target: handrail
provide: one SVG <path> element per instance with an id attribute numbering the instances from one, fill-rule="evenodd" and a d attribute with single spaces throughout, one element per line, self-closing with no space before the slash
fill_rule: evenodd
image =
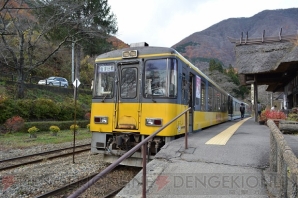
<path id="1" fill-rule="evenodd" d="M 152 134 L 143 140 L 119 158 L 105 169 L 90 180 L 78 189 L 72 194 L 67 198 L 75 198 L 82 194 L 82 193 L 90 187 L 95 183 L 101 178 L 110 172 L 124 160 L 129 157 L 134 153 L 142 146 L 144 145 L 155 136 L 165 128 L 177 119 L 184 114 L 187 116 L 186 112 L 188 112 L 191 108 L 190 106 L 189 108 L 185 110 L 170 121 Z M 146 186 L 145 182 L 146 176 L 144 179 L 144 171 L 146 174 L 146 162 L 145 164 L 143 160 L 143 198 L 147 197 L 146 196 L 145 194 L 146 190 L 144 186 Z M 143 159 L 145 154 L 146 157 L 146 149 L 144 149 L 145 145 L 142 150 L 143 150 Z M 187 137 L 187 126 L 185 126 L 185 133 L 186 139 Z M 185 147 L 187 148 L 187 140 L 185 143 Z M 185 125 L 188 123 L 186 121 Z M 187 120 L 187 118 L 184 119 Z"/>

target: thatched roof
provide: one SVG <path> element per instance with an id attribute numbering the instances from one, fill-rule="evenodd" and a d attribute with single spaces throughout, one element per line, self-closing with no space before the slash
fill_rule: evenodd
<path id="1" fill-rule="evenodd" d="M 280 63 L 285 61 L 289 62 L 294 61 L 298 61 L 298 52 L 295 57 L 291 52 L 294 48 L 298 48 L 293 43 L 289 42 L 283 42 L 281 43 L 268 43 L 264 44 L 246 45 L 236 46 L 236 65 L 239 74 L 250 74 L 267 72 L 274 71 L 280 64 Z"/>
<path id="2" fill-rule="evenodd" d="M 250 39 L 245 41 L 233 39 L 229 38 L 231 42 L 235 43 L 236 45 L 235 49 L 236 53 L 236 66 L 234 66 L 238 68 L 238 73 L 242 75 L 241 84 L 246 85 L 256 80 L 258 85 L 268 85 L 273 92 L 282 90 L 283 86 L 296 76 L 296 72 L 298 71 L 298 35 L 289 35 L 289 36 L 265 38 Z"/>

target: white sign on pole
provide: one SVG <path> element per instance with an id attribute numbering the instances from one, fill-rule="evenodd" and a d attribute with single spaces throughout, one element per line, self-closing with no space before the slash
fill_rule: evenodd
<path id="1" fill-rule="evenodd" d="M 76 78 L 73 83 L 74 87 L 79 87 L 80 83 L 80 81 Z"/>

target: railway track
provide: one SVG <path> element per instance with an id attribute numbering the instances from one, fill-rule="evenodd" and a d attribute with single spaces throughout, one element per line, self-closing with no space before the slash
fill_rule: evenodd
<path id="1" fill-rule="evenodd" d="M 1 160 L 0 161 L 0 171 L 6 170 L 22 166 L 41 162 L 45 160 L 50 160 L 55 159 L 61 157 L 65 157 L 73 154 L 73 147 L 68 147 L 66 148 L 58 149 L 50 151 L 23 156 L 12 158 Z M 86 144 L 84 145 L 80 145 L 75 147 L 75 154 L 83 152 L 90 151 L 90 144 Z M 56 154 L 55 153 L 59 153 L 61 154 Z"/>
<path id="2" fill-rule="evenodd" d="M 43 194 L 35 197 L 37 198 L 41 198 L 54 197 L 52 196 L 59 197 L 64 197 L 67 195 L 69 195 L 78 188 L 83 185 L 99 173 L 95 173 L 88 176 L 77 181 L 61 187 Z M 114 182 L 115 178 L 109 174 L 104 178 L 110 182 L 115 183 L 118 183 L 113 186 L 114 187 L 107 188 L 103 187 L 106 185 L 103 185 L 101 181 L 97 182 L 94 186 L 94 190 L 95 188 L 97 190 L 101 188 L 105 188 L 106 189 L 101 189 L 100 192 L 96 192 L 94 193 L 93 189 L 93 193 L 98 195 L 99 195 L 99 193 L 101 198 L 111 198 L 115 196 L 119 191 L 127 185 L 129 181 L 125 181 L 121 180 L 119 183 L 119 181 L 115 181 Z M 114 169 L 111 173 L 115 172 L 120 170 L 125 171 L 125 169 L 130 170 L 126 167 L 124 166 L 120 166 Z M 142 170 L 139 168 L 133 167 L 138 170 Z"/>

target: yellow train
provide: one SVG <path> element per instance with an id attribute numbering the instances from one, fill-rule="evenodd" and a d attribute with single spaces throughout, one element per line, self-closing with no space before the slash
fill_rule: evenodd
<path id="1" fill-rule="evenodd" d="M 105 161 L 112 162 L 139 142 L 168 122 L 186 109 L 192 106 L 192 110 L 188 114 L 188 132 L 195 132 L 207 127 L 227 121 L 232 118 L 240 117 L 236 111 L 241 101 L 236 100 L 212 81 L 197 68 L 180 54 L 172 48 L 158 47 L 150 47 L 145 43 L 131 44 L 130 48 L 112 51 L 98 56 L 95 62 L 95 70 L 93 86 L 93 96 L 92 100 L 90 128 L 92 135 L 91 152 L 96 153 L 103 153 L 105 157 Z M 182 116 L 157 135 L 148 146 L 148 151 L 152 157 L 164 144 L 184 134 L 185 132 L 185 118 Z M 139 166 L 141 156 L 141 152 L 137 152 L 122 164 L 135 166 Z"/>

